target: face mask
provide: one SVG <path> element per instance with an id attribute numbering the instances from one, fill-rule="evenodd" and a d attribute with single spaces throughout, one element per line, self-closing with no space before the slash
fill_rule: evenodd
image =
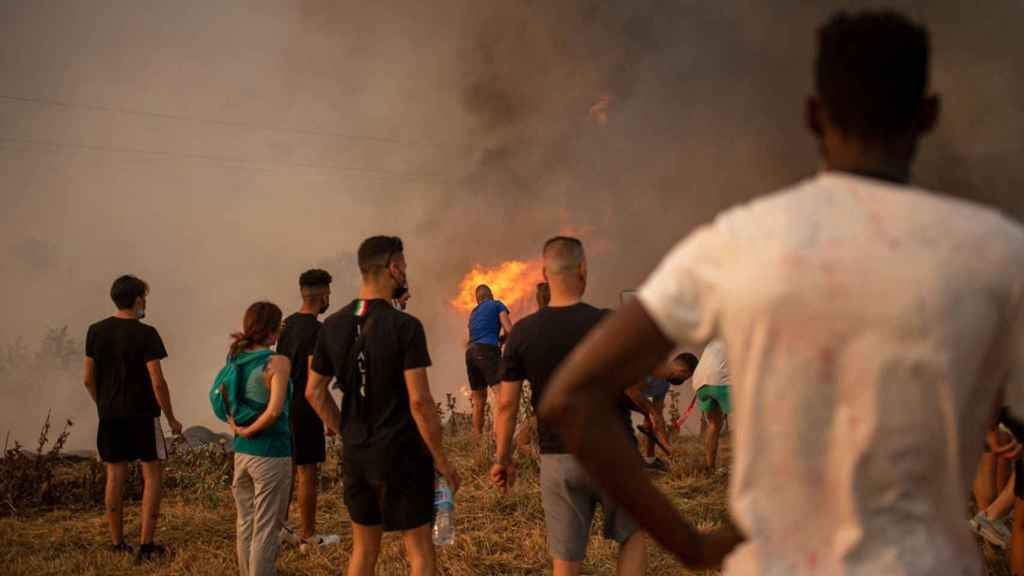
<path id="1" fill-rule="evenodd" d="M 407 279 L 403 272 L 403 278 L 399 281 L 392 273 L 392 278 L 396 280 L 397 284 L 392 296 L 392 300 L 398 300 L 407 293 L 409 289 Z"/>
<path id="2" fill-rule="evenodd" d="M 140 320 L 146 317 L 146 311 L 143 307 L 142 309 L 138 309 L 136 312 L 137 318 Z"/>

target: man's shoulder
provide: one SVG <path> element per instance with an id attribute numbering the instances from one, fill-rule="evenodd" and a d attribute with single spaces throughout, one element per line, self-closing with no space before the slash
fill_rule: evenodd
<path id="1" fill-rule="evenodd" d="M 112 323 L 113 317 L 107 317 L 100 320 L 96 321 L 89 325 L 88 331 L 92 332 L 101 331 L 103 330 Z"/>
<path id="2" fill-rule="evenodd" d="M 283 331 L 293 330 L 314 329 L 320 328 L 321 324 L 320 320 L 315 315 L 297 312 L 287 317 L 283 323 Z"/>
<path id="3" fill-rule="evenodd" d="M 352 302 L 331 314 L 323 321 L 322 325 L 325 327 L 332 327 L 344 323 L 353 321 L 355 314 L 355 309 L 356 303 Z"/>
<path id="4" fill-rule="evenodd" d="M 405 311 L 400 310 L 390 306 L 387 310 L 383 310 L 382 313 L 395 325 L 401 328 L 410 329 L 422 329 L 422 322 L 415 316 Z"/>
<path id="5" fill-rule="evenodd" d="M 597 307 L 585 302 L 581 302 L 579 305 L 579 313 L 583 316 L 591 318 L 599 321 L 605 317 L 613 313 L 612 309 Z"/>
<path id="6" fill-rule="evenodd" d="M 521 332 L 529 330 L 538 323 L 543 322 L 541 313 L 542 309 L 529 314 L 521 318 L 513 324 L 512 330 L 509 337 L 517 332 Z"/>

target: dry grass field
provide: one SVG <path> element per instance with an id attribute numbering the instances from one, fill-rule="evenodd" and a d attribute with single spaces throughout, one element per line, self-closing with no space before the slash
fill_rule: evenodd
<path id="1" fill-rule="evenodd" d="M 234 552 L 234 508 L 227 481 L 231 460 L 216 447 L 199 451 L 179 451 L 168 461 L 167 488 L 157 540 L 173 548 L 169 559 L 136 566 L 132 559 L 106 551 L 108 539 L 100 501 L 102 477 L 94 463 L 54 463 L 55 473 L 37 483 L 41 492 L 46 492 L 45 502 L 20 507 L 5 493 L 0 522 L 0 573 L 11 575 L 117 575 L 121 574 L 229 576 L 237 573 Z M 516 487 L 507 495 L 496 493 L 487 480 L 488 463 L 476 442 L 467 434 L 449 434 L 448 443 L 456 458 L 465 483 L 456 500 L 457 543 L 440 551 L 440 573 L 453 576 L 549 574 L 535 458 L 519 457 L 520 477 Z M 687 517 L 702 527 L 717 524 L 726 516 L 726 470 L 710 476 L 699 470 L 700 446 L 694 437 L 685 435 L 674 438 L 675 461 L 670 473 L 657 475 L 657 482 Z M 325 465 L 318 520 L 320 530 L 341 533 L 342 545 L 302 555 L 296 547 L 285 547 L 278 561 L 279 575 L 335 575 L 344 571 L 351 543 L 346 512 L 341 501 L 335 461 Z M 594 534 L 585 568 L 585 574 L 614 575 L 615 547 Z M 397 575 L 407 573 L 398 536 L 386 536 L 378 574 Z M 664 552 L 652 546 L 649 574 L 713 574 L 683 570 Z M 126 528 L 130 543 L 136 542 L 139 524 L 137 500 L 127 505 Z M 990 575 L 1008 574 L 1002 555 L 985 546 Z M 138 497 L 137 478 L 132 487 L 133 499 Z M 27 460 L 18 464 L 23 470 L 32 464 Z"/>

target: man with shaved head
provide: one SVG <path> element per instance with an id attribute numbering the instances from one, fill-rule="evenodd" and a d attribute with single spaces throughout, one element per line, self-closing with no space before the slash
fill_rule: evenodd
<path id="1" fill-rule="evenodd" d="M 543 248 L 544 276 L 550 291 L 550 302 L 535 313 L 523 319 L 513 328 L 506 344 L 501 367 L 501 385 L 496 415 L 497 452 L 491 478 L 499 488 L 507 489 L 513 480 L 511 464 L 513 434 L 518 412 L 523 381 L 528 379 L 532 387 L 531 401 L 535 410 L 555 369 L 590 330 L 608 313 L 581 301 L 587 285 L 587 266 L 583 245 L 578 239 L 559 236 L 548 241 Z M 553 559 L 555 576 L 579 575 L 586 552 L 591 524 L 597 504 L 601 504 L 604 514 L 604 536 L 620 543 L 619 574 L 642 574 L 647 564 L 644 538 L 631 518 L 596 485 L 566 448 L 557 432 L 541 421 L 538 426 L 540 453 L 540 482 L 549 549 Z M 617 425 L 633 436 L 626 396 L 620 394 L 617 404 Z"/>
<path id="2" fill-rule="evenodd" d="M 469 331 L 469 340 L 466 356 L 467 373 L 470 387 L 473 412 L 473 426 L 477 435 L 482 435 L 484 427 L 484 418 L 488 389 L 498 384 L 498 373 L 501 356 L 501 343 L 512 329 L 508 308 L 500 301 L 495 299 L 490 287 L 486 285 L 479 285 L 476 289 L 477 307 L 471 312 L 468 323 Z"/>

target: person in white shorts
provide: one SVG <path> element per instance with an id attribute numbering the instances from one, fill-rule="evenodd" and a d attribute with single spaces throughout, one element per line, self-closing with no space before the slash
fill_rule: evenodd
<path id="1" fill-rule="evenodd" d="M 927 30 L 890 11 L 836 15 L 819 31 L 815 94 L 807 103 L 807 121 L 823 153 L 824 171 L 791 187 L 730 210 L 693 232 L 670 252 L 629 304 L 590 334 L 555 375 L 539 410 L 541 421 L 558 424 L 567 445 L 591 475 L 664 547 L 690 566 L 724 565 L 726 575 L 982 575 L 983 568 L 976 544 L 963 520 L 964 506 L 989 426 L 1003 395 L 1012 413 L 1024 414 L 1024 229 L 996 211 L 907 185 L 918 140 L 936 124 L 940 101 L 928 92 L 929 42 Z M 732 521 L 709 533 L 697 532 L 650 482 L 625 435 L 614 424 L 613 400 L 678 346 L 694 347 L 721 337 L 731 366 L 734 436 L 729 502 Z"/>

